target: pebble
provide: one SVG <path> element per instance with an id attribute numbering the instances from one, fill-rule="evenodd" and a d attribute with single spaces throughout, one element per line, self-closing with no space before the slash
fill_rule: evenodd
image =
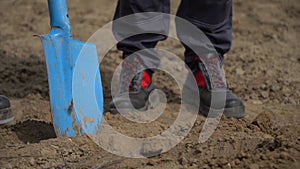
<path id="1" fill-rule="evenodd" d="M 221 159 L 218 161 L 219 165 L 223 166 L 229 163 L 228 162 L 226 159 Z"/>
<path id="2" fill-rule="evenodd" d="M 261 154 L 260 157 L 261 160 L 267 160 L 267 159 L 265 155 Z"/>
<path id="3" fill-rule="evenodd" d="M 35 159 L 34 158 L 30 158 L 29 163 L 31 166 L 34 166 L 35 163 Z"/>
<path id="4" fill-rule="evenodd" d="M 184 157 L 183 156 L 180 160 L 180 162 L 182 165 L 186 165 L 188 162 L 188 160 Z"/>
<path id="5" fill-rule="evenodd" d="M 285 152 L 281 152 L 280 154 L 280 158 L 286 160 L 288 159 L 289 155 L 289 154 Z"/>
<path id="6" fill-rule="evenodd" d="M 235 165 L 239 165 L 241 163 L 239 159 L 237 159 L 234 161 Z"/>
<path id="7" fill-rule="evenodd" d="M 231 169 L 232 168 L 230 163 L 226 163 L 228 164 L 222 167 L 225 169 Z"/>
<path id="8" fill-rule="evenodd" d="M 289 98 L 290 103 L 294 105 L 298 104 L 297 103 L 296 100 Z"/>
<path id="9" fill-rule="evenodd" d="M 260 93 L 263 98 L 265 99 L 269 97 L 269 93 L 266 91 L 261 91 Z"/>
<path id="10" fill-rule="evenodd" d="M 241 152 L 240 156 L 243 158 L 247 157 L 247 154 L 243 152 Z"/>
<path id="11" fill-rule="evenodd" d="M 244 75 L 244 70 L 240 68 L 237 68 L 236 71 L 237 74 L 240 75 Z"/>
<path id="12" fill-rule="evenodd" d="M 271 87 L 271 91 L 275 92 L 279 90 L 280 90 L 280 86 L 276 85 L 274 85 Z"/>
<path id="13" fill-rule="evenodd" d="M 259 169 L 259 166 L 256 164 L 251 164 L 249 167 L 249 169 Z"/>
<path id="14" fill-rule="evenodd" d="M 259 87 L 263 90 L 266 90 L 267 88 L 268 87 L 264 84 L 263 84 Z"/>
<path id="15" fill-rule="evenodd" d="M 290 93 L 291 91 L 290 87 L 284 86 L 283 85 L 282 91 L 285 93 Z"/>
<path id="16" fill-rule="evenodd" d="M 263 102 L 259 100 L 252 100 L 252 103 L 255 104 L 259 105 L 263 104 Z"/>

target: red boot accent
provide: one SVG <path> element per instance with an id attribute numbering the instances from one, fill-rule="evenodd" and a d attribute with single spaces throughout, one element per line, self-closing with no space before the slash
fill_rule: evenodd
<path id="1" fill-rule="evenodd" d="M 141 85 L 143 89 L 147 88 L 148 84 L 150 83 L 151 79 L 150 75 L 145 71 L 144 71 L 141 83 Z"/>
<path id="2" fill-rule="evenodd" d="M 196 81 L 198 86 L 201 88 L 205 88 L 206 87 L 206 83 L 203 75 L 201 71 L 199 71 L 199 73 L 198 71 L 194 77 Z"/>

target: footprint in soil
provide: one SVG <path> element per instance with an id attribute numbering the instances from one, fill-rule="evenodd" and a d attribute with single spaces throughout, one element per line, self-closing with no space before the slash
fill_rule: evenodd
<path id="1" fill-rule="evenodd" d="M 17 124 L 12 127 L 14 132 L 15 132 L 19 139 L 24 143 L 37 143 L 43 140 L 49 139 L 51 138 L 55 138 L 56 136 L 54 129 L 52 125 L 52 124 L 40 121 L 30 120 L 28 120 Z"/>

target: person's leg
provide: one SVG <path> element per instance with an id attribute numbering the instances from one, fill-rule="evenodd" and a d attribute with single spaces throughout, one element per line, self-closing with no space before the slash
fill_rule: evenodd
<path id="1" fill-rule="evenodd" d="M 159 20 L 155 21 L 155 18 L 153 18 L 150 15 L 148 19 L 147 16 L 139 20 L 135 18 L 128 22 L 132 22 L 128 24 L 118 24 L 121 22 L 117 22 L 113 24 L 113 31 L 116 38 L 121 41 L 116 45 L 119 50 L 123 51 L 123 56 L 124 58 L 135 52 L 143 49 L 154 48 L 158 42 L 166 39 L 167 37 L 164 35 L 168 30 L 165 29 L 169 27 L 162 26 L 165 21 Z M 129 15 L 147 12 L 151 12 L 170 13 L 170 0 L 119 0 L 115 11 L 114 20 L 116 20 Z M 151 33 L 147 33 L 132 36 L 128 38 L 122 39 L 131 34 L 136 32 L 133 32 L 137 30 L 144 29 L 141 31 L 148 31 L 143 27 L 145 22 L 150 22 L 157 23 L 153 31 L 158 33 L 157 34 Z"/>
<path id="2" fill-rule="evenodd" d="M 150 93 L 154 90 L 154 86 L 152 82 L 152 74 L 160 62 L 159 56 L 152 50 L 143 50 L 146 49 L 151 49 L 155 47 L 158 42 L 167 39 L 166 35 L 169 29 L 169 19 L 160 14 L 146 13 L 144 12 L 149 12 L 170 13 L 170 0 L 119 0 L 114 18 L 113 29 L 114 35 L 118 41 L 117 48 L 122 51 L 124 60 L 122 66 L 119 89 L 109 106 L 111 113 L 116 113 L 118 112 L 117 108 L 124 109 L 130 109 L 134 108 L 141 109 L 147 108 L 147 104 Z M 128 18 L 127 15 L 131 15 L 129 20 Z M 138 14 L 133 16 L 130 14 Z M 131 55 L 135 57 L 127 57 Z"/>
<path id="3" fill-rule="evenodd" d="M 206 115 L 209 112 L 210 108 L 217 109 L 221 109 L 224 102 L 224 114 L 228 117 L 242 118 L 245 114 L 244 106 L 242 101 L 228 90 L 224 93 L 225 101 L 221 96 L 212 100 L 212 92 L 217 91 L 218 88 L 224 89 L 226 87 L 222 73 L 223 55 L 228 52 L 231 46 L 232 36 L 232 0 L 203 0 L 199 1 L 191 0 L 182 0 L 181 4 L 177 13 L 178 16 L 187 20 L 201 30 L 211 43 L 207 43 L 204 39 L 198 39 L 192 38 L 188 35 L 188 31 L 184 26 L 177 24 L 178 35 L 180 39 L 185 47 L 185 61 L 192 71 L 199 88 L 200 98 L 200 112 Z M 196 49 L 201 48 L 202 52 L 198 55 L 187 46 L 193 47 L 191 48 Z M 211 44 L 214 47 L 215 51 L 210 49 Z M 216 104 L 216 107 L 212 106 Z M 185 42 L 189 43 L 184 44 Z"/>
<path id="4" fill-rule="evenodd" d="M 223 59 L 223 55 L 228 52 L 231 46 L 232 36 L 232 0 L 203 0 L 199 1 L 191 0 L 182 0 L 182 1 L 178 10 L 177 15 L 178 16 L 187 20 L 199 28 L 208 38 L 214 47 L 220 55 L 222 61 Z M 191 62 L 195 54 L 191 49 L 185 46 L 186 50 L 185 54 L 187 62 Z M 194 44 L 200 46 L 198 47 L 203 47 L 202 44 Z"/>

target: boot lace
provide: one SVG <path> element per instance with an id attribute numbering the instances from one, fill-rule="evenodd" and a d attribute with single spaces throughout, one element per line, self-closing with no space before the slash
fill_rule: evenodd
<path id="1" fill-rule="evenodd" d="M 202 56 L 194 58 L 199 61 L 198 63 L 201 70 L 205 78 L 207 88 L 211 90 L 212 89 L 222 89 L 226 88 L 226 84 L 223 75 L 221 62 L 219 56 L 219 55 L 211 53 L 204 57 Z"/>
<path id="2" fill-rule="evenodd" d="M 136 59 L 132 62 L 129 62 L 124 60 L 122 67 L 121 77 L 120 82 L 119 93 L 122 93 L 130 91 L 138 91 L 140 88 L 140 83 L 142 76 L 142 72 L 137 72 L 143 69 L 140 69 L 141 65 L 140 66 L 140 61 Z"/>

